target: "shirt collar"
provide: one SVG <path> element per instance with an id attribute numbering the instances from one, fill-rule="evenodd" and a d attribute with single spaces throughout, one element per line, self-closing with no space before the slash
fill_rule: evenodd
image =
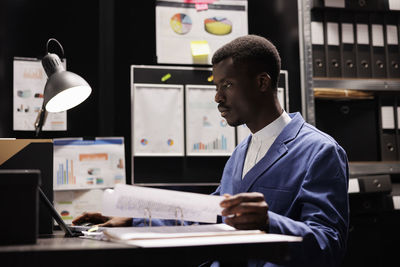
<path id="1" fill-rule="evenodd" d="M 281 115 L 276 119 L 272 122 L 260 130 L 253 134 L 252 135 L 252 141 L 258 142 L 274 137 L 278 136 L 285 127 L 286 125 L 290 123 L 291 119 L 289 115 L 284 111 L 283 111 Z"/>

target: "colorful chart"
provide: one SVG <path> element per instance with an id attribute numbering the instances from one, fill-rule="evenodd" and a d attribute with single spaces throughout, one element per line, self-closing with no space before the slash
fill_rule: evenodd
<path id="1" fill-rule="evenodd" d="M 187 15 L 182 13 L 178 13 L 171 17 L 170 21 L 170 25 L 173 31 L 178 34 L 184 34 L 188 33 L 191 29 L 192 25 L 192 21 L 190 17 Z"/>
<path id="2" fill-rule="evenodd" d="M 143 146 L 147 145 L 148 144 L 148 140 L 144 138 L 142 139 L 140 140 L 142 141 L 140 141 Z"/>
<path id="3" fill-rule="evenodd" d="M 174 142 L 172 139 L 168 139 L 167 142 L 168 146 L 173 146 Z"/>
<path id="4" fill-rule="evenodd" d="M 64 163 L 62 163 L 58 164 L 58 167 L 56 171 L 57 177 L 57 185 L 75 185 L 76 183 L 76 177 L 74 173 L 74 164 L 73 160 L 66 159 Z"/>
<path id="5" fill-rule="evenodd" d="M 226 35 L 231 33 L 232 31 L 232 22 L 226 18 L 222 17 L 211 17 L 213 18 L 208 18 L 204 20 L 204 23 L 205 29 L 208 33 L 216 35 Z"/>
<path id="6" fill-rule="evenodd" d="M 218 138 L 213 141 L 206 144 L 205 144 L 201 142 L 196 143 L 193 145 L 193 149 L 194 151 L 209 150 L 227 150 L 227 140 L 225 136 L 223 135 L 221 135 L 221 139 L 218 139 Z"/>

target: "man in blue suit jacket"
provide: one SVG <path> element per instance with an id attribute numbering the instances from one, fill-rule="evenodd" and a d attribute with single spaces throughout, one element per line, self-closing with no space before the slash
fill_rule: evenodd
<path id="1" fill-rule="evenodd" d="M 238 145 L 225 166 L 221 182 L 215 194 L 225 194 L 227 198 L 221 204 L 224 208 L 222 215 L 227 216 L 224 222 L 239 229 L 260 229 L 272 233 L 303 236 L 303 245 L 292 251 L 293 260 L 289 265 L 304 266 L 336 266 L 340 264 L 345 251 L 348 231 L 348 166 L 346 153 L 331 137 L 305 122 L 299 113 L 288 114 L 281 108 L 277 96 L 277 87 L 280 70 L 280 57 L 274 45 L 262 37 L 251 35 L 235 39 L 218 50 L 212 58 L 214 81 L 217 86 L 215 100 L 222 115 L 231 127 L 246 124 L 252 133 L 248 138 Z"/>
<path id="2" fill-rule="evenodd" d="M 274 45 L 264 38 L 258 36 L 250 35 L 236 39 L 217 50 L 212 59 L 214 81 L 217 87 L 215 98 L 222 116 L 232 126 L 246 124 L 252 133 L 248 138 L 238 145 L 225 166 L 220 185 L 214 194 L 225 195 L 226 199 L 220 203 L 223 208 L 222 214 L 226 223 L 238 229 L 260 229 L 270 233 L 303 236 L 303 242 L 292 250 L 292 260 L 288 266 L 339 266 L 345 252 L 348 230 L 348 164 L 345 152 L 331 137 L 306 123 L 299 113 L 288 114 L 281 108 L 277 96 L 277 87 L 280 70 L 280 57 Z M 100 214 L 86 214 L 75 220 L 74 223 L 90 221 L 109 226 L 132 225 L 132 218 L 115 218 L 105 217 Z M 249 261 L 250 266 L 275 266 L 265 262 Z"/>

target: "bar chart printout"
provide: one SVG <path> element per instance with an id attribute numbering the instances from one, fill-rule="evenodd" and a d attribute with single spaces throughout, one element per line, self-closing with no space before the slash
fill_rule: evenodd
<path id="1" fill-rule="evenodd" d="M 233 151 L 235 144 L 235 132 L 234 128 L 229 126 L 224 118 L 222 118 L 217 108 L 217 103 L 214 102 L 215 86 L 191 85 L 186 85 L 186 145 L 187 155 L 192 156 L 229 156 Z"/>
<path id="2" fill-rule="evenodd" d="M 124 141 L 122 137 L 111 137 L 107 138 L 97 138 L 94 140 L 70 139 L 53 139 L 54 148 L 53 183 L 54 190 L 92 189 L 97 188 L 108 188 L 113 187 L 117 184 L 121 183 L 125 183 L 125 170 L 124 147 Z"/>

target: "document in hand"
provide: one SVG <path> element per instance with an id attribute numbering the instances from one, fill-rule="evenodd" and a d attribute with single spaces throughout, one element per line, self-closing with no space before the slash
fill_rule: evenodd
<path id="1" fill-rule="evenodd" d="M 267 234 L 259 230 L 238 230 L 225 224 L 211 224 L 207 225 L 173 226 L 149 227 L 108 228 L 103 233 L 112 241 L 120 242 L 131 245 L 142 247 L 169 247 L 192 246 L 212 245 L 233 244 L 256 243 L 279 242 L 302 242 L 302 237 L 272 234 Z"/>
<path id="2" fill-rule="evenodd" d="M 160 189 L 129 185 L 117 184 L 114 190 L 105 190 L 103 197 L 103 208 L 102 213 L 107 216 L 131 217 L 138 218 L 150 218 L 171 219 L 179 221 L 192 221 L 199 222 L 216 223 L 217 219 L 217 215 L 221 215 L 222 209 L 219 204 L 225 198 L 222 196 L 217 196 Z"/>

